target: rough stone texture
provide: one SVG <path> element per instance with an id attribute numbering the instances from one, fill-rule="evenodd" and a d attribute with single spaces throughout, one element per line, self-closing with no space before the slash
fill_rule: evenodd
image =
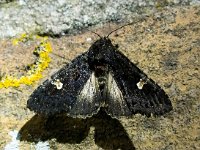
<path id="1" fill-rule="evenodd" d="M 118 149 L 132 149 L 147 150 L 196 149 L 200 149 L 200 73 L 199 69 L 200 53 L 200 8 L 191 6 L 182 6 L 178 7 L 163 8 L 143 19 L 112 34 L 110 37 L 114 43 L 119 45 L 119 50 L 123 52 L 124 54 L 163 88 L 169 96 L 172 102 L 174 109 L 169 113 L 161 117 L 152 117 L 148 118 L 139 114 L 128 118 L 124 117 L 117 119 L 112 119 L 104 114 L 85 120 L 79 119 L 74 119 L 64 116 L 59 116 L 48 119 L 40 117 L 29 111 L 26 107 L 26 101 L 35 88 L 53 73 L 82 52 L 86 51 L 89 47 L 98 37 L 90 32 L 88 32 L 74 36 L 67 36 L 59 38 L 50 39 L 53 47 L 53 52 L 67 58 L 64 59 L 52 54 L 52 61 L 48 69 L 43 72 L 44 78 L 36 83 L 34 86 L 23 86 L 16 88 L 0 89 L 0 149 L 3 149 L 11 141 L 11 137 L 8 133 L 14 130 L 20 131 L 21 135 L 20 149 L 24 150 L 33 148 L 35 142 L 42 140 L 48 140 L 51 149 Z M 12 73 L 18 75 L 17 73 L 23 72 L 24 65 L 31 63 L 34 59 L 32 52 L 35 45 L 30 43 L 12 47 L 10 39 L 0 40 L 0 62 L 2 62 L 1 72 Z M 108 24 L 98 29 L 90 29 L 102 35 L 107 35 L 110 31 L 122 25 Z"/>
<path id="2" fill-rule="evenodd" d="M 69 1 L 61 0 L 50 0 L 46 1 L 38 0 L 0 0 L 0 38 L 12 37 L 25 32 L 30 33 L 35 33 L 53 35 L 62 35 L 76 32 L 83 28 L 86 28 L 93 25 L 99 25 L 111 21 L 123 21 L 123 23 L 131 22 L 136 16 L 139 16 L 149 14 L 165 6 L 180 5 L 196 5 L 200 4 L 200 0 L 140 0 L 100 0 L 67 0 Z"/>

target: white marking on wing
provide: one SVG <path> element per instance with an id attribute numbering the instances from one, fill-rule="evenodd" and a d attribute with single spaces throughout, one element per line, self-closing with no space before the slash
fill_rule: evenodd
<path id="1" fill-rule="evenodd" d="M 51 82 L 51 84 L 55 85 L 57 89 L 60 89 L 58 90 L 62 89 L 63 85 L 62 81 L 61 83 L 59 79 L 54 80 L 56 81 Z"/>
<path id="2" fill-rule="evenodd" d="M 146 83 L 147 85 L 147 81 L 143 80 L 145 79 L 140 79 L 140 81 L 136 84 L 139 90 L 140 88 L 140 90 L 144 88 L 143 87 Z"/>

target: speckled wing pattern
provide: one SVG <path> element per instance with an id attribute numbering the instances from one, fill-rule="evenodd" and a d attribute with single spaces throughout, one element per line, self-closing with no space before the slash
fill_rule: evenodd
<path id="1" fill-rule="evenodd" d="M 145 74 L 137 67 L 125 56 L 119 51 L 115 51 L 115 59 L 112 64 L 110 64 L 112 74 L 119 88 L 122 93 L 123 97 L 126 102 L 126 104 L 131 112 L 131 114 L 137 114 L 135 113 L 146 114 L 144 115 L 149 116 L 152 114 L 157 115 L 161 115 L 172 110 L 172 106 L 171 102 L 166 94 L 163 89 L 156 84 L 153 80 L 148 78 L 146 74 Z M 141 86 L 140 88 L 139 84 L 141 82 L 145 82 Z"/>
<path id="2" fill-rule="evenodd" d="M 97 114 L 98 109 L 94 104 L 94 103 L 98 103 L 98 98 L 95 94 L 91 97 L 93 101 L 89 101 L 85 99 L 81 99 L 80 94 L 81 91 L 91 76 L 92 72 L 89 68 L 87 61 L 87 53 L 83 53 L 83 54 L 74 59 L 71 63 L 65 66 L 53 75 L 50 80 L 47 80 L 34 91 L 29 98 L 27 103 L 27 107 L 31 110 L 35 111 L 36 113 L 41 114 L 48 116 L 61 113 L 67 113 L 71 116 L 76 116 L 80 115 L 85 116 L 90 116 L 94 113 L 96 112 Z M 57 82 L 63 85 L 59 88 L 57 84 L 54 84 Z"/>

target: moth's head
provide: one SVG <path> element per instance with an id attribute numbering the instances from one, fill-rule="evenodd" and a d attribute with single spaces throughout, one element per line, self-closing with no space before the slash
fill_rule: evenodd
<path id="1" fill-rule="evenodd" d="M 131 23 L 122 26 L 110 32 L 107 36 L 103 37 L 97 33 L 90 31 L 92 32 L 100 37 L 97 41 L 93 43 L 91 47 L 89 48 L 88 55 L 88 61 L 91 66 L 97 65 L 101 65 L 103 64 L 105 65 L 112 61 L 113 63 L 114 59 L 115 51 L 116 50 L 118 46 L 114 46 L 109 38 L 110 35 L 120 29 L 126 26 L 131 24 Z"/>
<path id="2" fill-rule="evenodd" d="M 89 52 L 92 48 L 93 52 L 95 50 L 103 50 L 109 48 L 107 47 L 112 47 L 113 45 L 110 39 L 106 37 L 103 37 L 99 39 L 93 43 L 89 50 Z"/>
<path id="3" fill-rule="evenodd" d="M 88 54 L 88 61 L 89 59 L 90 63 L 93 63 L 98 64 L 98 63 L 102 64 L 107 63 L 113 59 L 114 52 L 116 49 L 116 48 L 112 43 L 110 39 L 106 37 L 103 37 L 98 40 L 93 44 L 92 45 L 89 49 Z"/>

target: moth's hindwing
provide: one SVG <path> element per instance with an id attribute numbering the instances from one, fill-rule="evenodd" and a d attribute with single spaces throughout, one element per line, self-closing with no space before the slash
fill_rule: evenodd
<path id="1" fill-rule="evenodd" d="M 126 101 L 122 93 L 122 91 L 121 91 L 111 73 L 112 72 L 109 72 L 107 82 L 107 96 L 106 100 L 107 106 L 107 110 L 106 108 L 107 113 L 113 116 L 126 116 L 131 114 L 131 112 L 127 105 Z"/>
<path id="2" fill-rule="evenodd" d="M 157 85 L 154 81 L 150 79 L 126 57 L 120 52 L 119 51 L 115 51 L 115 57 L 113 61 L 109 64 L 111 72 L 113 75 L 113 79 L 110 81 L 115 81 L 117 86 L 113 85 L 115 84 L 114 82 L 111 89 L 115 87 L 118 87 L 118 89 L 114 91 L 114 90 L 109 94 L 113 95 L 112 93 L 118 93 L 116 92 L 115 91 L 121 91 L 119 92 L 120 93 L 118 97 L 120 97 L 121 104 L 123 103 L 125 108 L 125 106 L 127 106 L 131 112 L 131 114 L 141 113 L 146 115 L 149 116 L 152 114 L 157 115 L 161 115 L 172 110 L 172 106 L 171 102 L 166 94 L 163 89 Z M 110 98 L 114 101 L 116 101 L 116 96 Z M 113 111 L 111 108 L 109 111 Z"/>
<path id="3" fill-rule="evenodd" d="M 80 92 L 74 105 L 70 112 L 69 111 L 70 116 L 75 116 L 82 115 L 86 117 L 88 116 L 92 116 L 92 115 L 97 113 L 98 109 L 100 106 L 100 94 L 98 86 L 98 83 L 96 78 L 94 74 L 94 72 L 92 72 L 92 73 L 87 81 L 84 85 Z"/>
<path id="4" fill-rule="evenodd" d="M 87 53 L 84 53 L 73 60 L 70 64 L 65 66 L 52 76 L 51 80 L 47 80 L 34 91 L 28 100 L 27 105 L 29 109 L 34 111 L 37 113 L 47 115 L 51 115 L 65 112 L 71 115 L 91 115 L 97 111 L 96 107 L 92 105 L 95 101 L 95 85 L 94 85 L 92 72 L 89 68 L 87 57 Z M 85 93 L 87 92 L 91 94 L 89 98 Z"/>

